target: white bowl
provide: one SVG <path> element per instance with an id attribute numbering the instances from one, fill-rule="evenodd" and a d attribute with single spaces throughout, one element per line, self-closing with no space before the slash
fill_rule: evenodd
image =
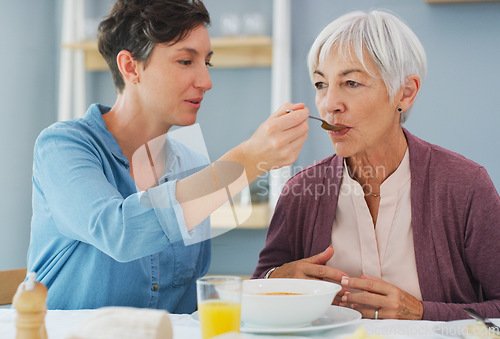
<path id="1" fill-rule="evenodd" d="M 298 279 L 287 279 L 278 278 L 274 279 L 263 279 L 247 280 L 243 282 L 242 307 L 242 312 L 241 317 L 246 326 L 261 327 L 301 327 L 308 326 L 313 321 L 325 314 L 337 293 L 341 290 L 341 286 L 337 284 L 318 280 Z M 296 293 L 287 295 L 283 293 Z"/>

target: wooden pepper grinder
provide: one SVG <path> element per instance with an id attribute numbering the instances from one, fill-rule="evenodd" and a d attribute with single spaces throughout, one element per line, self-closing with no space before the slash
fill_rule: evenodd
<path id="1" fill-rule="evenodd" d="M 20 284 L 13 299 L 13 307 L 17 310 L 16 327 L 16 339 L 47 339 L 47 334 L 45 324 L 47 289 L 42 283 L 36 281 L 36 272 L 30 272 L 26 281 Z"/>

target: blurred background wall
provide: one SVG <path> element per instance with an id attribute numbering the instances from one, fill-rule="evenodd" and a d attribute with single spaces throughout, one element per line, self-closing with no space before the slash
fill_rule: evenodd
<path id="1" fill-rule="evenodd" d="M 0 176 L 2 192 L 0 196 L 0 270 L 26 266 L 26 253 L 29 241 L 31 210 L 31 179 L 33 146 L 36 138 L 42 129 L 55 121 L 57 114 L 58 34 L 57 4 L 52 1 L 15 0 L 17 1 L 2 1 L 2 8 L 0 12 L 0 63 L 2 70 L 0 80 L 1 121 L 0 126 Z"/>
<path id="2" fill-rule="evenodd" d="M 422 0 L 292 0 L 292 100 L 298 102 L 305 102 L 315 116 L 314 91 L 306 71 L 306 55 L 314 39 L 323 27 L 335 18 L 351 10 L 389 9 L 399 15 L 416 32 L 426 49 L 428 60 L 428 75 L 424 82 L 412 114 L 405 125 L 411 132 L 428 141 L 460 153 L 484 166 L 492 178 L 498 190 L 500 186 L 500 163 L 497 138 L 500 124 L 500 66 L 498 60 L 500 53 L 500 2 L 429 4 Z M 0 270 L 25 266 L 31 215 L 31 182 L 32 152 L 35 139 L 42 129 L 57 120 L 57 112 L 60 38 L 61 34 L 61 0 L 49 1 L 16 0 L 3 2 L 0 17 L 0 54 L 3 76 L 0 85 L 1 108 L 0 151 L 2 162 L 0 173 L 3 191 L 0 198 Z M 215 160 L 230 148 L 247 139 L 270 113 L 271 68 L 250 68 L 246 69 L 213 69 L 211 73 L 214 87 L 206 96 L 199 114 L 199 121 L 211 159 Z M 250 230 L 236 229 L 214 239 L 211 273 L 248 275 L 252 273 L 265 239 L 266 229 Z M 220 17 L 226 13 L 242 14 L 254 11 L 260 12 L 265 19 L 267 33 L 272 34 L 272 0 L 204 0 L 212 16 L 211 36 L 220 36 Z M 327 136 L 311 121 L 308 141 L 293 167 L 295 171 L 331 154 L 333 150 Z M 108 72 L 86 73 L 87 93 L 87 105 L 94 102 L 112 106 L 116 95 Z M 109 12 L 112 1 L 86 0 L 86 17 L 96 20 Z"/>

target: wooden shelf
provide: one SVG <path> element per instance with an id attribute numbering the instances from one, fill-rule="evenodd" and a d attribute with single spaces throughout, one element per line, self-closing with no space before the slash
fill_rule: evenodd
<path id="1" fill-rule="evenodd" d="M 222 38 L 212 38 L 211 41 L 214 54 L 212 59 L 212 63 L 215 68 L 232 68 L 255 67 L 270 67 L 272 63 L 272 38 L 265 36 L 263 37 Z M 96 41 L 83 41 L 78 43 L 63 44 L 61 47 L 71 49 L 80 50 L 84 52 L 85 68 L 89 71 L 103 71 L 108 70 L 108 66 L 98 51 Z"/>
<path id="2" fill-rule="evenodd" d="M 82 41 L 82 42 L 63 44 L 61 48 L 64 48 L 83 51 L 84 55 L 85 65 L 85 69 L 89 71 L 105 71 L 109 69 L 105 61 L 100 54 L 97 47 L 97 42 L 93 41 Z"/>
<path id="3" fill-rule="evenodd" d="M 269 224 L 271 216 L 270 208 L 268 203 L 259 203 L 261 204 L 241 205 L 235 204 L 234 206 L 238 220 L 243 223 L 237 228 L 254 229 L 258 229 L 267 228 Z M 236 226 L 233 211 L 230 205 L 227 203 L 215 211 L 211 216 L 211 226 L 214 228 L 233 228 Z"/>
<path id="4" fill-rule="evenodd" d="M 259 67 L 270 67 L 272 63 L 272 41 L 271 37 L 248 37 L 244 38 L 212 38 L 212 48 L 214 52 L 212 63 L 214 67 L 221 68 Z"/>

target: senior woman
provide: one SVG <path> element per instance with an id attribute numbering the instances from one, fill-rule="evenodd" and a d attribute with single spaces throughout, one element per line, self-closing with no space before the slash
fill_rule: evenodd
<path id="1" fill-rule="evenodd" d="M 500 317 L 500 271 L 496 262 L 500 249 L 500 198 L 485 169 L 460 155 L 419 139 L 402 127 L 414 102 L 426 72 L 426 56 L 421 43 L 412 31 L 397 17 L 383 11 L 373 11 L 369 13 L 351 12 L 334 21 L 324 28 L 313 44 L 308 57 L 309 72 L 316 89 L 316 105 L 322 118 L 333 124 L 343 126 L 343 130 L 327 132 L 337 153 L 301 171 L 288 181 L 279 200 L 253 277 L 324 279 L 341 283 L 343 288 L 334 304 L 351 307 L 361 312 L 364 318 L 381 318 L 451 320 L 466 317 L 463 307 L 472 307 L 484 316 Z"/>

